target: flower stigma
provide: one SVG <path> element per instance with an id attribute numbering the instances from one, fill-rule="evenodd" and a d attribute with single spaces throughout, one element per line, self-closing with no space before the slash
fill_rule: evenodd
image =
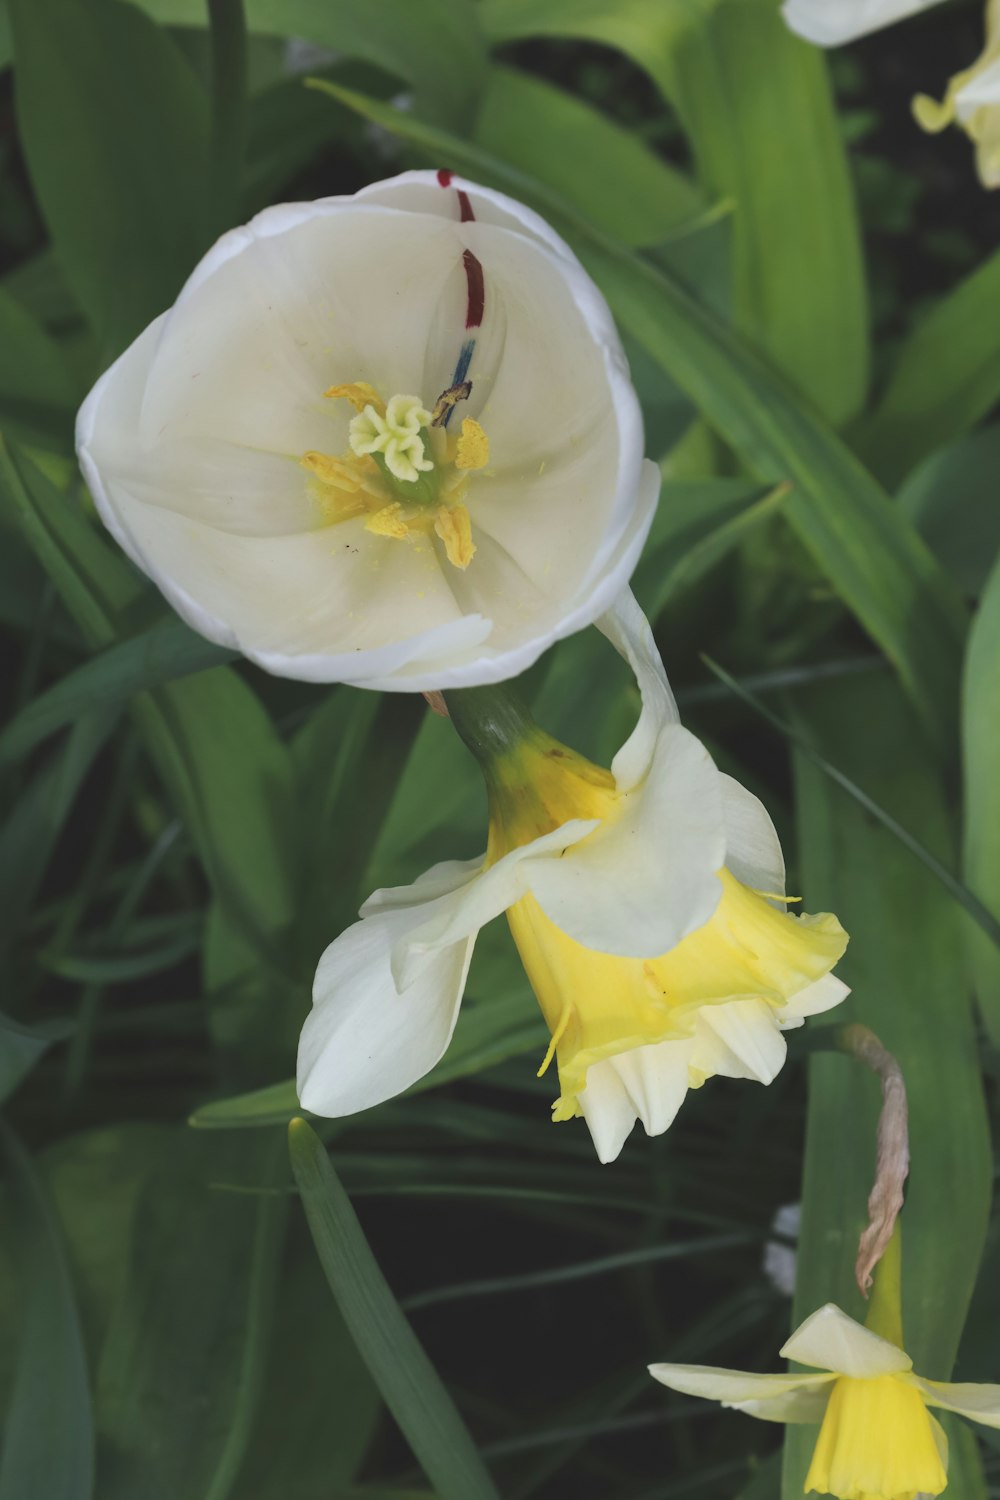
<path id="1" fill-rule="evenodd" d="M 476 552 L 470 515 L 465 503 L 470 475 L 487 467 L 491 450 L 486 432 L 478 421 L 465 417 L 457 435 L 447 430 L 447 423 L 457 404 L 467 399 L 473 386 L 469 380 L 454 384 L 442 393 L 430 411 L 417 396 L 399 393 L 384 402 L 374 386 L 360 381 L 330 387 L 324 396 L 349 401 L 356 413 L 349 423 L 349 452 L 337 456 L 309 450 L 299 462 L 312 477 L 310 495 L 327 525 L 365 516 L 365 529 L 377 536 L 413 542 L 434 535 L 442 542 L 448 563 L 464 571 Z"/>

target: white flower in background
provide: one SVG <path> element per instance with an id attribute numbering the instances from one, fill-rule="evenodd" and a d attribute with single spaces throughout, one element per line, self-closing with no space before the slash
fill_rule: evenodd
<path id="1" fill-rule="evenodd" d="M 703 745 L 682 726 L 648 626 L 628 593 L 599 625 L 635 670 L 644 703 L 638 724 L 607 772 L 576 754 L 536 727 L 506 693 L 471 690 L 446 696 L 453 722 L 483 766 L 490 802 L 489 850 L 477 860 L 438 864 L 410 886 L 376 892 L 362 909 L 362 919 L 333 942 L 321 958 L 299 1050 L 298 1083 L 302 1106 L 318 1115 L 342 1117 L 400 1093 L 430 1070 L 447 1048 L 456 1020 L 479 927 L 504 911 L 552 1037 L 541 1072 L 557 1059 L 560 1089 L 553 1118 L 585 1117 L 602 1162 L 615 1159 L 638 1118 L 650 1136 L 667 1130 L 689 1089 L 716 1075 L 771 1082 L 785 1060 L 784 1030 L 841 1001 L 847 988 L 829 972 L 848 942 L 835 916 L 795 917 L 785 912 L 783 860 L 775 829 L 759 800 L 716 768 Z"/>
<path id="2" fill-rule="evenodd" d="M 153 323 L 99 381 L 81 410 L 76 433 L 80 460 L 101 516 L 119 542 L 194 629 L 284 676 L 414 691 L 496 681 L 523 671 L 553 641 L 582 627 L 610 606 L 638 558 L 657 500 L 659 470 L 643 459 L 640 411 L 607 305 L 568 248 L 539 217 L 509 198 L 440 173 L 412 172 L 346 197 L 274 207 L 223 237 L 196 268 L 172 309 Z"/>
<path id="3" fill-rule="evenodd" d="M 913 100 L 914 117 L 923 129 L 935 133 L 956 121 L 975 143 L 979 175 L 984 187 L 1000 187 L 1000 0 L 987 0 L 984 49 L 976 62 L 952 78 L 941 103 L 922 93 Z M 786 0 L 781 10 L 790 28 L 808 40 L 823 46 L 837 46 L 928 8 L 941 0 Z"/>
<path id="4" fill-rule="evenodd" d="M 775 1422 L 822 1423 L 804 1489 L 849 1500 L 906 1500 L 940 1494 L 947 1486 L 948 1439 L 928 1408 L 934 1406 L 993 1428 L 1000 1428 L 1000 1385 L 938 1382 L 917 1375 L 901 1345 L 854 1321 L 833 1304 L 826 1304 L 805 1320 L 780 1351 L 783 1357 L 824 1373 L 761 1374 L 694 1365 L 654 1364 L 649 1373 L 672 1390 L 712 1400 L 758 1418 Z"/>

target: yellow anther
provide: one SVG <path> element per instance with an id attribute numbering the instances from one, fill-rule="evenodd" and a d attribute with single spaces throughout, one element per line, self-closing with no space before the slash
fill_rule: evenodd
<path id="1" fill-rule="evenodd" d="M 348 400 L 358 413 L 363 412 L 366 405 L 371 405 L 381 417 L 385 415 L 385 404 L 375 388 L 365 381 L 343 384 L 329 388 L 324 393 L 325 398 L 340 398 Z"/>
<path id="2" fill-rule="evenodd" d="M 464 505 L 440 506 L 436 513 L 434 528 L 436 534 L 443 541 L 448 561 L 462 571 L 468 567 L 477 549 L 471 534 L 471 520 L 468 511 Z"/>
<path id="3" fill-rule="evenodd" d="M 456 446 L 455 465 L 459 470 L 476 470 L 484 468 L 489 461 L 489 442 L 483 427 L 475 419 L 467 418 L 462 421 L 461 432 Z"/>
<path id="4" fill-rule="evenodd" d="M 311 451 L 304 454 L 300 462 L 303 467 L 323 483 L 353 493 L 364 487 L 366 476 L 365 471 L 356 459 L 347 460 L 315 451 Z"/>
<path id="5" fill-rule="evenodd" d="M 371 515 L 365 524 L 365 529 L 378 535 L 402 539 L 407 538 L 411 532 L 403 513 L 403 506 L 398 502 L 393 502 Z"/>

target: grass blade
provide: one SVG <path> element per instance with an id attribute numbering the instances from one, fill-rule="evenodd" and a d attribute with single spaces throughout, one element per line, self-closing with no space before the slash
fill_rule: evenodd
<path id="1" fill-rule="evenodd" d="M 302 1118 L 295 1119 L 288 1129 L 292 1165 L 319 1258 L 343 1317 L 386 1402 L 441 1500 L 498 1500 L 497 1492 L 446 1390 L 407 1321 L 379 1269 L 349 1201 L 316 1134 Z"/>

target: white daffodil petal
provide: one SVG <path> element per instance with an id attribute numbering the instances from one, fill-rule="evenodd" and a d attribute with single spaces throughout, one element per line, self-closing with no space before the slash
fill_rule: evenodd
<path id="1" fill-rule="evenodd" d="M 805 1017 L 827 1011 L 841 1002 L 850 992 L 850 988 L 832 973 L 823 976 L 792 996 L 777 1015 L 777 1020 L 784 1030 L 800 1025 Z"/>
<path id="2" fill-rule="evenodd" d="M 616 600 L 610 610 L 595 622 L 628 663 L 635 675 L 642 702 L 640 717 L 630 736 L 616 754 L 611 770 L 620 791 L 629 792 L 648 775 L 660 734 L 666 725 L 680 722 L 675 700 L 649 625 L 631 591 L 626 589 Z"/>
<path id="3" fill-rule="evenodd" d="M 445 1052 L 454 1029 L 474 943 L 474 935 L 433 954 L 411 986 L 400 995 L 391 975 L 390 951 L 413 916 L 394 912 L 375 915 L 350 927 L 327 948 L 320 961 L 313 988 L 313 1007 L 301 1031 L 297 1073 L 299 1099 L 305 1109 L 320 1116 L 339 1117 L 369 1108 L 399 1094 L 426 1074 Z"/>
<path id="4" fill-rule="evenodd" d="M 764 1374 L 693 1365 L 660 1363 L 649 1366 L 649 1373 L 662 1384 L 681 1393 L 716 1401 L 761 1419 L 782 1422 L 816 1422 L 822 1419 L 834 1376 L 828 1375 Z"/>
<path id="5" fill-rule="evenodd" d="M 647 1135 L 653 1137 L 664 1133 L 673 1122 L 688 1092 L 690 1064 L 695 1051 L 695 1043 L 686 1039 L 649 1044 L 620 1053 L 591 1066 L 587 1073 L 587 1087 L 579 1101 L 584 1105 L 593 1072 L 601 1068 L 610 1068 L 616 1074 L 625 1090 L 636 1116 L 640 1120 Z"/>
<path id="6" fill-rule="evenodd" d="M 941 0 L 785 0 L 781 11 L 788 26 L 805 39 L 825 47 L 838 46 L 928 8 Z"/>
<path id="7" fill-rule="evenodd" d="M 485 854 L 474 859 L 463 861 L 452 860 L 439 862 L 417 877 L 410 885 L 378 889 L 370 895 L 361 907 L 361 917 L 368 916 L 378 911 L 409 909 L 447 895 L 464 886 L 484 869 Z"/>
<path id="8" fill-rule="evenodd" d="M 765 1002 L 751 999 L 703 1007 L 700 1013 L 697 1042 L 693 1060 L 693 1067 L 709 1076 L 753 1079 L 766 1085 L 771 1083 L 783 1066 L 787 1049 L 773 1008 Z"/>
<path id="9" fill-rule="evenodd" d="M 579 1097 L 579 1103 L 591 1134 L 599 1161 L 604 1165 L 617 1159 L 638 1118 L 638 1114 L 614 1064 L 615 1059 L 607 1059 L 594 1064 L 588 1069 L 585 1089 Z"/>
<path id="10" fill-rule="evenodd" d="M 828 1303 L 809 1316 L 792 1335 L 780 1351 L 782 1357 L 807 1365 L 858 1378 L 865 1378 L 908 1371 L 913 1363 L 903 1350 L 857 1323 L 834 1304 Z"/>
<path id="11" fill-rule="evenodd" d="M 913 1375 L 910 1379 L 920 1390 L 928 1404 L 959 1414 L 974 1422 L 994 1428 L 1000 1428 L 1000 1384 L 962 1382 L 940 1382 Z"/>
<path id="12" fill-rule="evenodd" d="M 442 948 L 447 948 L 473 934 L 516 902 L 526 891 L 530 877 L 528 871 L 536 864 L 546 864 L 563 851 L 587 836 L 596 826 L 595 820 L 574 820 L 527 844 L 514 849 L 488 868 L 481 869 L 463 884 L 424 903 L 418 918 L 416 903 L 407 909 L 415 925 L 401 933 L 393 948 L 392 965 L 397 984 L 402 988 L 412 982 L 415 973 L 421 972 L 427 956 Z"/>
<path id="13" fill-rule="evenodd" d="M 772 821 L 761 801 L 733 778 L 720 772 L 722 802 L 726 833 L 726 865 L 739 881 L 752 889 L 772 895 L 783 895 L 785 888 L 785 868 L 780 842 Z"/>
<path id="14" fill-rule="evenodd" d="M 605 821 L 588 841 L 575 850 L 571 859 L 540 861 L 530 871 L 530 889 L 549 918 L 568 935 L 589 948 L 623 956 L 652 957 L 666 953 L 691 932 L 707 922 L 718 905 L 722 888 L 716 874 L 725 858 L 725 839 L 718 773 L 704 745 L 680 725 L 670 723 L 659 733 L 646 782 L 623 798 L 614 818 Z"/>

